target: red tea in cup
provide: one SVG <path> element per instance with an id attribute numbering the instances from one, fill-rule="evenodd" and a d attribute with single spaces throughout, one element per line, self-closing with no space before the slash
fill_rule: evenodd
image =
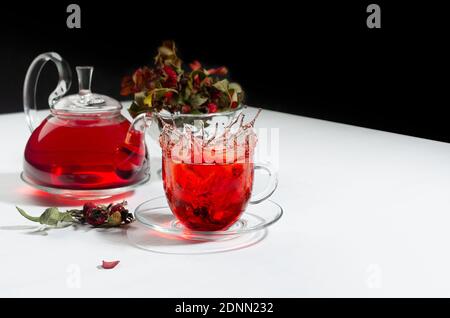
<path id="1" fill-rule="evenodd" d="M 162 168 L 164 187 L 168 203 L 175 216 L 189 229 L 205 231 L 212 231 L 225 229 L 238 220 L 246 207 L 251 195 L 254 175 L 253 164 L 249 162 L 245 163 L 205 164 L 196 164 L 176 162 L 168 158 L 163 158 Z"/>

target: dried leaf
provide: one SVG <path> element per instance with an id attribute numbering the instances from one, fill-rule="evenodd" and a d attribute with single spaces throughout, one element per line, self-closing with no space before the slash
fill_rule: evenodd
<path id="1" fill-rule="evenodd" d="M 40 218 L 41 217 L 37 217 L 31 216 L 22 209 L 16 206 L 16 208 L 22 216 L 23 216 L 29 220 L 35 222 L 39 222 Z"/>
<path id="2" fill-rule="evenodd" d="M 229 90 L 233 89 L 237 94 L 238 92 L 238 94 L 242 92 L 242 88 L 238 83 L 232 82 L 228 85 Z"/>
<path id="3" fill-rule="evenodd" d="M 55 207 L 48 208 L 42 213 L 40 217 L 35 217 L 31 216 L 24 211 L 18 207 L 16 207 L 20 214 L 31 221 L 35 222 L 39 222 L 41 224 L 51 226 L 57 226 L 61 222 L 73 222 L 74 220 L 70 213 L 71 212 L 61 212 Z"/>
<path id="4" fill-rule="evenodd" d="M 226 93 L 228 93 L 228 89 L 229 83 L 227 79 L 223 79 L 223 80 L 217 82 L 213 84 L 214 87 L 220 91 Z"/>
<path id="5" fill-rule="evenodd" d="M 206 97 L 201 96 L 197 94 L 198 95 L 195 95 L 191 96 L 190 101 L 190 105 L 194 107 L 198 107 L 202 105 L 207 101 L 208 101 L 208 98 Z"/>

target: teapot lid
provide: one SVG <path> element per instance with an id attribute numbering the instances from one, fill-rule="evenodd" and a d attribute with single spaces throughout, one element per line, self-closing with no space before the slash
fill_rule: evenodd
<path id="1" fill-rule="evenodd" d="M 52 112 L 59 114 L 78 114 L 83 115 L 96 114 L 103 115 L 106 113 L 114 113 L 118 112 L 122 109 L 122 105 L 116 100 L 108 96 L 97 94 L 91 92 L 91 82 L 93 70 L 93 66 L 77 66 L 76 69 L 78 78 L 79 88 L 78 94 L 70 95 L 63 97 L 52 102 L 50 106 Z"/>

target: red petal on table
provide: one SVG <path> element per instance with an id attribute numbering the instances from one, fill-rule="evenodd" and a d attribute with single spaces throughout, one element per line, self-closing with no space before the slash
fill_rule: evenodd
<path id="1" fill-rule="evenodd" d="M 102 261 L 102 267 L 105 269 L 112 269 L 118 265 L 120 261 Z"/>

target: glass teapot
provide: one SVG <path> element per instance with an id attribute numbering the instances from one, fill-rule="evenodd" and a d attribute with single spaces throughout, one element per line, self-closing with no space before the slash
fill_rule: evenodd
<path id="1" fill-rule="evenodd" d="M 62 193 L 56 190 L 92 190 L 125 189 L 149 180 L 149 162 L 147 149 L 145 143 L 144 132 L 146 124 L 145 115 L 139 116 L 131 123 L 121 114 L 122 105 L 117 101 L 107 96 L 92 93 L 90 89 L 93 67 L 85 66 L 76 68 L 79 86 L 78 94 L 64 96 L 71 84 L 71 71 L 69 65 L 55 52 L 40 54 L 32 63 L 27 72 L 24 85 L 24 110 L 28 125 L 32 133 L 26 145 L 24 156 L 24 169 L 22 177 L 27 183 L 52 193 Z M 59 83 L 49 97 L 50 115 L 38 124 L 35 95 L 37 83 L 41 70 L 47 61 L 55 62 L 59 75 Z"/>

